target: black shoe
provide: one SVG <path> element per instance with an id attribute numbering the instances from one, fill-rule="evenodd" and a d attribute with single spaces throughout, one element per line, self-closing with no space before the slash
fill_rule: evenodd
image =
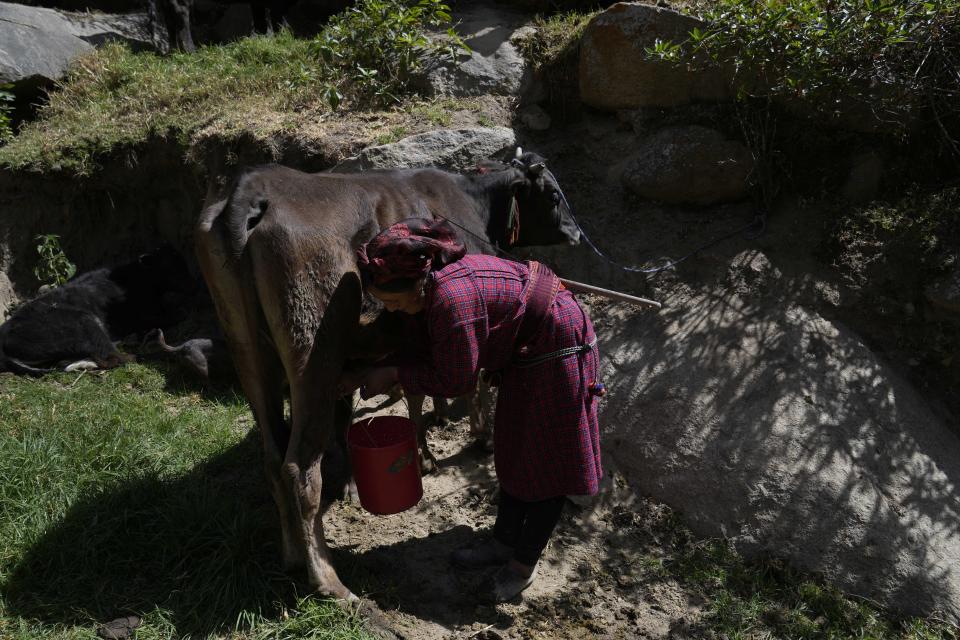
<path id="1" fill-rule="evenodd" d="M 513 549 L 491 537 L 473 545 L 455 550 L 450 557 L 452 563 L 459 567 L 467 569 L 474 569 L 506 563 L 513 555 Z"/>
<path id="2" fill-rule="evenodd" d="M 524 591 L 535 581 L 538 572 L 536 564 L 529 576 L 523 576 L 512 569 L 509 565 L 505 565 L 492 576 L 483 582 L 481 586 L 481 595 L 487 602 L 494 603 L 506 602 L 513 599 Z"/>

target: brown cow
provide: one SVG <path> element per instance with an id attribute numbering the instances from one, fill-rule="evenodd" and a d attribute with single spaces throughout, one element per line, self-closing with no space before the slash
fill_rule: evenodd
<path id="1" fill-rule="evenodd" d="M 336 575 L 324 537 L 321 515 L 322 459 L 335 433 L 342 434 L 349 421 L 351 406 L 337 394 L 337 382 L 351 341 L 357 329 L 363 295 L 355 261 L 355 250 L 384 228 L 406 217 L 444 217 L 469 230 L 462 237 L 471 252 L 484 251 L 476 236 L 506 245 L 511 209 L 520 213 L 518 244 L 555 244 L 561 239 L 575 245 L 580 234 L 552 175 L 536 154 L 524 154 L 499 170 L 473 175 L 459 175 L 435 169 L 380 171 L 357 174 L 308 174 L 276 165 L 245 170 L 219 196 L 209 197 L 196 231 L 197 254 L 245 393 L 261 432 L 268 480 L 280 514 L 284 565 L 289 569 L 305 565 L 310 582 L 321 594 L 346 599 L 356 598 Z M 284 385 L 290 395 L 290 422 L 284 420 Z"/>

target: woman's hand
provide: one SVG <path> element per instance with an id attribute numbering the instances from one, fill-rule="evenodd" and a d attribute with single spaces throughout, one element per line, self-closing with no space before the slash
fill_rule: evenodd
<path id="1" fill-rule="evenodd" d="M 338 390 L 341 395 L 351 395 L 355 390 L 363 385 L 365 376 L 371 369 L 362 369 L 351 371 L 343 371 L 338 382 Z"/>
<path id="2" fill-rule="evenodd" d="M 397 367 L 391 366 L 386 367 L 376 367 L 363 372 L 361 384 L 361 397 L 366 399 L 379 394 L 387 393 L 398 381 L 398 372 Z"/>

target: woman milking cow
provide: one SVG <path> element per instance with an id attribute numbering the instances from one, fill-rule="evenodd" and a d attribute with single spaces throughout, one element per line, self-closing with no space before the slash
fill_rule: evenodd
<path id="1" fill-rule="evenodd" d="M 452 553 L 452 563 L 461 568 L 500 567 L 486 587 L 486 596 L 496 601 L 510 600 L 535 581 L 538 561 L 558 523 L 566 495 L 596 495 L 601 475 L 597 406 L 602 387 L 597 381 L 599 361 L 596 337 L 588 315 L 549 269 L 537 263 L 524 264 L 483 255 L 468 255 L 451 226 L 443 221 L 408 219 L 383 231 L 358 251 L 358 263 L 368 292 L 383 302 L 387 310 L 422 315 L 429 337 L 429 355 L 398 366 L 381 366 L 341 382 L 344 392 L 363 386 L 369 396 L 385 392 L 398 382 L 407 393 L 456 398 L 474 388 L 481 370 L 495 372 L 500 381 L 494 428 L 494 461 L 501 492 L 493 535 Z"/>

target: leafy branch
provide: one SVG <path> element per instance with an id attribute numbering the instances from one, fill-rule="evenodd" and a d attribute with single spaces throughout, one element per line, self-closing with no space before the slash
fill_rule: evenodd
<path id="1" fill-rule="evenodd" d="M 856 108 L 904 136 L 918 123 L 935 125 L 951 150 L 960 157 L 956 140 L 960 126 L 960 0 L 762 0 L 755 2 L 720 0 L 704 14 L 705 28 L 692 30 L 684 42 L 657 41 L 646 51 L 651 57 L 696 65 L 712 64 L 732 68 L 740 96 L 800 99 L 827 113 L 838 114 Z"/>
<path id="2" fill-rule="evenodd" d="M 34 275 L 41 283 L 52 286 L 60 286 L 76 274 L 76 267 L 67 257 L 60 246 L 59 235 L 53 234 L 37 235 L 35 239 L 38 243 L 36 249 L 40 259 L 34 270 Z"/>

